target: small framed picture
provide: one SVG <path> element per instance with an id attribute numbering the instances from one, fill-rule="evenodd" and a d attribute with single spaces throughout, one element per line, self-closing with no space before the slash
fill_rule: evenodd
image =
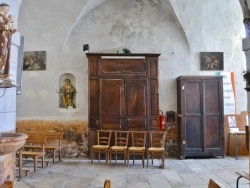
<path id="1" fill-rule="evenodd" d="M 206 71 L 211 70 L 215 70 L 215 71 L 219 70 L 223 70 L 224 68 L 223 56 L 223 52 L 200 52 L 200 56 L 201 70 L 208 70 Z"/>
<path id="2" fill-rule="evenodd" d="M 26 51 L 28 52 L 24 52 L 23 66 L 23 70 L 26 71 L 30 70 L 33 71 L 46 70 L 46 51 Z"/>

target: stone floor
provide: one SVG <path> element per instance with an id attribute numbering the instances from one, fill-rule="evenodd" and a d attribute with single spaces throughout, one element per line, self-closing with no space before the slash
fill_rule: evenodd
<path id="1" fill-rule="evenodd" d="M 88 159 L 65 159 L 61 162 L 53 164 L 43 169 L 39 168 L 37 172 L 16 181 L 16 188 L 102 188 L 104 183 L 105 179 L 111 179 L 111 188 L 207 188 L 209 179 L 211 178 L 226 188 L 236 187 L 236 183 L 237 175 L 234 171 L 249 171 L 248 156 L 240 156 L 238 160 L 231 157 L 220 158 L 188 159 L 180 160 L 167 158 L 166 160 L 165 169 L 159 169 L 159 160 L 154 160 L 154 166 L 150 165 L 149 168 L 143 168 L 140 160 L 135 161 L 134 165 L 130 163 L 129 167 L 124 166 L 122 161 L 117 161 L 117 164 L 113 160 L 111 165 L 105 165 L 104 161 L 94 161 L 93 166 Z M 240 178 L 240 188 L 250 187 L 249 183 L 246 179 Z"/>

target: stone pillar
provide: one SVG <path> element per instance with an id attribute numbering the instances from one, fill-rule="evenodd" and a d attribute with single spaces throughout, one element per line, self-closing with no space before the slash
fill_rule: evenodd
<path id="1" fill-rule="evenodd" d="M 16 88 L 14 87 L 12 88 L 0 88 L 0 133 L 5 132 L 15 132 L 16 124 Z M 12 181 L 15 179 L 15 153 L 10 153 L 3 156 L 0 156 L 0 185 L 4 183 L 3 182 L 7 180 Z M 11 62 L 10 72 L 11 76 L 10 79 L 11 79 L 15 80 L 16 78 L 17 56 L 17 50 L 19 45 L 18 40 L 20 38 L 20 34 L 16 32 L 15 36 L 13 36 L 12 40 L 13 40 L 10 63 Z M 22 0 L 0 0 L 0 3 L 4 3 L 2 2 L 8 3 L 11 7 L 10 14 L 14 15 L 15 20 L 15 24 L 17 27 L 18 16 L 19 10 Z"/>
<path id="2" fill-rule="evenodd" d="M 243 21 L 245 28 L 245 32 L 246 36 L 247 37 L 243 38 L 242 43 L 243 51 L 245 52 L 246 62 L 246 70 L 250 70 L 250 17 L 249 0 L 239 0 L 240 3 L 242 8 L 243 17 Z M 250 98 L 250 92 L 248 92 L 247 95 L 247 105 L 248 117 L 249 119 L 250 118 L 250 113 L 249 115 L 250 109 L 250 102 L 249 104 Z M 249 175 L 250 173 L 250 150 L 249 151 Z M 250 122 L 249 120 L 248 118 L 248 123 L 249 122 Z"/>

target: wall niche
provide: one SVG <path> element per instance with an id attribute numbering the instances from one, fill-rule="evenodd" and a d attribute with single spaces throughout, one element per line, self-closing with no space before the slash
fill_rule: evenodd
<path id="1" fill-rule="evenodd" d="M 59 91 L 58 89 L 59 97 L 59 108 L 64 109 L 75 109 L 76 107 L 76 92 L 77 94 L 76 85 L 76 78 L 73 74 L 69 73 L 64 73 L 64 74 L 60 76 L 59 81 Z"/>

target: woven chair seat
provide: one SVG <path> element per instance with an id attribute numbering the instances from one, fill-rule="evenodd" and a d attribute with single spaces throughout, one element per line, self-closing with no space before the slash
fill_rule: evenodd
<path id="1" fill-rule="evenodd" d="M 95 145 L 94 144 L 93 149 L 106 149 L 110 146 L 106 145 Z"/>
<path id="2" fill-rule="evenodd" d="M 129 147 L 129 150 L 133 152 L 140 151 L 146 150 L 145 149 L 145 147 Z"/>
<path id="3" fill-rule="evenodd" d="M 109 149 L 116 150 L 123 150 L 127 149 L 127 146 L 113 146 Z"/>
<path id="4" fill-rule="evenodd" d="M 160 148 L 152 147 L 147 149 L 149 150 L 147 151 L 151 151 L 149 152 L 154 151 L 160 151 L 158 152 L 162 151 L 166 151 L 165 150 L 164 148 Z"/>

